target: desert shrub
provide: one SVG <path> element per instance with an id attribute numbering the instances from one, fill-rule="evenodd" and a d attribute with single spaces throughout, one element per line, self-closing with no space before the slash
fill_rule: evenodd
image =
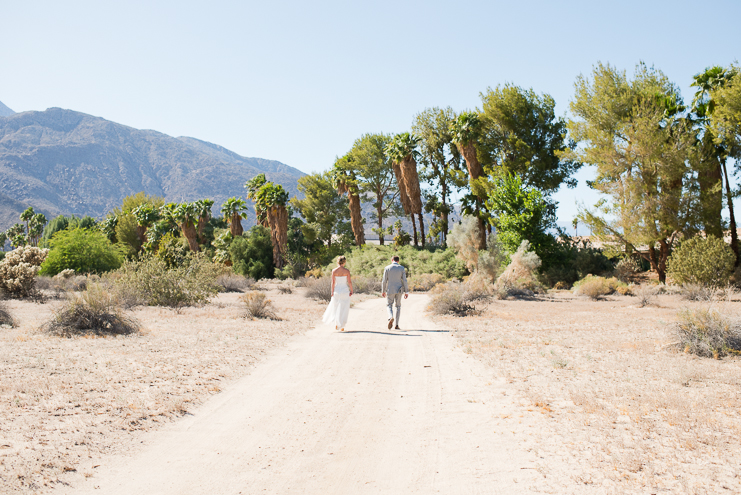
<path id="1" fill-rule="evenodd" d="M 205 303 L 218 293 L 217 279 L 223 270 L 219 265 L 213 263 L 201 253 L 191 253 L 186 262 L 179 266 L 171 268 L 159 257 L 151 256 L 135 261 L 127 261 L 109 277 L 115 293 L 126 306 L 136 305 L 163 306 L 176 308 L 201 304 Z"/>
<path id="2" fill-rule="evenodd" d="M 181 266 L 187 262 L 190 251 L 186 239 L 175 236 L 171 231 L 162 236 L 157 247 L 156 256 L 165 262 L 167 268 L 173 268 Z"/>
<path id="3" fill-rule="evenodd" d="M 717 298 L 720 291 L 718 288 L 701 284 L 693 283 L 687 283 L 682 285 L 681 291 L 680 293 L 682 298 L 691 301 L 711 301 Z"/>
<path id="4" fill-rule="evenodd" d="M 464 216 L 459 224 L 454 225 L 449 233 L 446 241 L 448 246 L 456 253 L 457 258 L 463 262 L 470 273 L 479 272 L 493 281 L 500 275 L 507 260 L 507 253 L 495 233 L 489 235 L 487 242 L 487 249 L 479 251 L 476 247 L 479 241 L 479 231 L 478 220 L 472 216 Z"/>
<path id="5" fill-rule="evenodd" d="M 620 260 L 615 266 L 614 274 L 617 279 L 621 281 L 626 283 L 630 281 L 634 275 L 641 271 L 639 263 L 632 257 L 628 256 Z"/>
<path id="6" fill-rule="evenodd" d="M 64 293 L 70 291 L 76 292 L 85 290 L 87 286 L 90 277 L 81 275 L 75 275 L 73 270 L 66 270 L 52 277 L 44 276 L 37 276 L 35 286 L 38 291 L 51 292 L 53 296 L 60 297 Z"/>
<path id="7" fill-rule="evenodd" d="M 354 293 L 363 294 L 380 293 L 381 289 L 381 281 L 377 278 L 373 277 L 353 276 L 352 279 L 353 289 Z"/>
<path id="8" fill-rule="evenodd" d="M 245 277 L 245 276 L 232 273 L 224 273 L 226 274 L 219 275 L 216 280 L 220 292 L 240 292 L 245 289 L 251 288 L 255 284 L 255 280 L 250 277 Z"/>
<path id="9" fill-rule="evenodd" d="M 246 316 L 252 318 L 279 320 L 279 319 L 275 313 L 272 305 L 272 301 L 266 297 L 265 293 L 258 291 L 254 291 L 244 294 L 241 298 L 245 305 Z"/>
<path id="10" fill-rule="evenodd" d="M 730 247 L 721 239 L 711 236 L 704 238 L 700 236 L 696 236 L 681 243 L 673 252 L 667 262 L 667 274 L 673 282 L 680 285 L 687 284 L 698 284 L 716 287 L 723 286 L 727 284 L 734 267 L 735 256 Z"/>
<path id="11" fill-rule="evenodd" d="M 477 314 L 481 311 L 477 308 L 477 304 L 486 303 L 490 297 L 490 290 L 492 289 L 489 282 L 480 277 L 473 277 L 465 282 L 451 281 L 442 284 L 438 284 L 431 292 L 430 304 L 428 306 L 428 310 L 436 314 L 449 314 L 457 316 L 465 316 Z"/>
<path id="12" fill-rule="evenodd" d="M 10 310 L 6 302 L 2 299 L 0 299 L 0 326 L 6 325 L 12 327 L 16 326 L 16 322 L 12 315 Z"/>
<path id="13" fill-rule="evenodd" d="M 432 290 L 437 285 L 444 282 L 444 280 L 442 276 L 438 274 L 421 274 L 410 278 L 408 282 L 409 284 L 410 291 L 419 292 L 426 292 Z"/>
<path id="14" fill-rule="evenodd" d="M 530 246 L 528 241 L 523 241 L 519 248 L 511 257 L 511 261 L 496 281 L 495 288 L 499 297 L 518 296 L 531 296 L 537 293 L 543 292 L 542 287 L 537 279 L 537 272 L 541 264 L 541 260 L 536 253 L 529 250 Z"/>
<path id="15" fill-rule="evenodd" d="M 569 286 L 573 285 L 576 281 L 589 275 L 595 275 L 604 276 L 613 271 L 613 263 L 598 249 L 593 248 L 587 241 L 572 242 L 570 238 L 561 237 L 561 242 L 556 243 L 549 257 L 547 266 L 541 266 L 541 277 L 544 283 L 553 287 L 559 282 L 563 282 Z"/>
<path id="16" fill-rule="evenodd" d="M 678 345 L 684 352 L 706 357 L 720 358 L 732 352 L 737 354 L 741 349 L 741 326 L 738 321 L 732 319 L 711 308 L 684 309 L 678 313 L 678 320 L 675 326 L 676 334 L 679 340 Z"/>
<path id="17" fill-rule="evenodd" d="M 0 290 L 7 294 L 8 296 L 22 298 L 36 295 L 35 283 L 37 274 L 48 253 L 48 250 L 30 246 L 24 246 L 8 252 L 4 259 L 0 262 Z"/>
<path id="18" fill-rule="evenodd" d="M 648 284 L 644 284 L 633 288 L 632 293 L 638 300 L 638 307 L 644 307 L 653 304 L 658 293 L 658 287 L 654 285 Z"/>
<path id="19" fill-rule="evenodd" d="M 588 275 L 588 276 L 578 281 L 574 285 L 574 294 L 588 297 L 594 300 L 598 300 L 605 296 L 616 292 L 618 287 L 627 287 L 627 285 L 621 282 L 614 277 L 608 278 L 598 276 Z"/>
<path id="20" fill-rule="evenodd" d="M 632 296 L 630 295 L 635 295 L 631 286 L 626 286 L 620 285 L 615 288 L 615 292 L 621 295 Z M 652 286 L 652 287 L 655 292 L 655 294 L 659 294 L 659 290 L 657 286 Z"/>
<path id="21" fill-rule="evenodd" d="M 112 335 L 127 335 L 139 332 L 139 323 L 132 317 L 125 315 L 122 311 L 115 296 L 102 284 L 96 283 L 90 285 L 87 290 L 79 294 L 71 294 L 65 303 L 53 316 L 44 328 L 49 334 L 65 337 L 85 335 L 107 336 Z"/>
<path id="22" fill-rule="evenodd" d="M 395 250 L 393 246 L 365 245 L 361 247 L 354 247 L 348 252 L 344 253 L 347 258 L 346 266 L 354 276 L 362 276 L 381 279 L 384 268 L 391 263 L 390 259 L 394 255 L 400 255 L 400 264 L 407 269 L 407 276 L 410 277 L 425 273 L 437 273 L 447 280 L 453 278 L 463 278 L 468 272 L 463 261 L 457 258 L 454 250 L 435 246 L 428 246 L 424 248 L 416 248 L 412 246 L 405 246 Z M 334 262 L 327 265 L 320 273 L 324 274 L 337 266 Z M 317 273 L 313 271 L 306 275 Z"/>
<path id="23" fill-rule="evenodd" d="M 306 279 L 305 282 L 306 291 L 305 295 L 307 297 L 324 301 L 331 301 L 331 277 L 321 277 L 314 279 Z"/>
<path id="24" fill-rule="evenodd" d="M 97 230 L 91 230 L 79 228 L 57 231 L 49 241 L 50 249 L 49 253 L 41 267 L 40 274 L 53 276 L 64 270 L 72 270 L 77 273 L 94 273 L 99 274 L 119 268 L 125 256 L 123 249 L 111 243 L 103 233 Z"/>
<path id="25" fill-rule="evenodd" d="M 233 263 L 233 268 L 236 273 L 254 278 L 255 280 L 259 280 L 263 278 L 272 278 L 274 273 L 272 253 L 272 243 L 269 230 L 261 226 L 255 226 L 248 232 L 239 237 L 233 239 L 228 249 L 229 256 Z"/>

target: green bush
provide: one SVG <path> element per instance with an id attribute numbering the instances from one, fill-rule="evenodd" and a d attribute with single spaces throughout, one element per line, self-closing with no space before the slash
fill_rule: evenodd
<path id="1" fill-rule="evenodd" d="M 735 258 L 732 250 L 724 241 L 713 236 L 705 238 L 696 236 L 681 243 L 673 252 L 667 261 L 667 274 L 673 282 L 680 285 L 687 284 L 698 284 L 716 287 L 726 285 L 733 271 Z"/>
<path id="2" fill-rule="evenodd" d="M 94 273 L 98 274 L 114 270 L 120 267 L 125 255 L 122 248 L 111 243 L 103 233 L 97 230 L 74 228 L 74 229 L 58 231 L 49 241 L 50 249 L 49 254 L 41 267 L 40 275 L 53 276 L 66 269 L 70 269 L 77 273 Z"/>
<path id="3" fill-rule="evenodd" d="M 412 246 L 406 246 L 396 249 L 392 246 L 365 245 L 361 247 L 354 247 L 350 252 L 345 254 L 347 261 L 346 266 L 354 276 L 362 276 L 374 278 L 382 278 L 384 267 L 391 263 L 391 257 L 396 254 L 400 256 L 400 264 L 406 268 L 408 278 L 423 274 L 437 273 L 447 280 L 455 278 L 459 279 L 468 274 L 465 263 L 457 258 L 453 250 L 439 247 L 416 248 Z M 330 263 L 326 269 L 330 270 L 336 267 L 336 263 Z"/>
<path id="4" fill-rule="evenodd" d="M 96 220 L 89 216 L 86 216 L 79 218 L 74 215 L 69 216 L 59 215 L 47 223 L 44 229 L 39 245 L 41 247 L 50 247 L 49 243 L 52 238 L 57 232 L 69 229 L 80 228 L 88 229 L 95 228 L 97 224 Z"/>
<path id="5" fill-rule="evenodd" d="M 112 272 L 109 278 L 113 286 L 114 293 L 126 306 L 141 305 L 174 307 L 176 308 L 201 304 L 205 303 L 218 293 L 219 287 L 216 280 L 223 272 L 223 267 L 212 262 L 200 253 L 191 253 L 183 264 L 169 268 L 164 260 L 156 256 L 151 256 L 135 261 L 126 261 L 117 272 Z"/>
<path id="6" fill-rule="evenodd" d="M 186 238 L 176 237 L 173 233 L 169 232 L 160 239 L 156 255 L 156 256 L 164 261 L 168 268 L 174 268 L 183 265 L 188 260 L 188 256 L 190 251 L 187 242 Z"/>
<path id="7" fill-rule="evenodd" d="M 229 247 L 229 258 L 232 260 L 234 272 L 238 274 L 251 277 L 256 280 L 264 278 L 272 278 L 274 273 L 272 254 L 272 243 L 269 230 L 261 226 L 254 226 L 250 231 L 237 238 L 233 239 Z"/>

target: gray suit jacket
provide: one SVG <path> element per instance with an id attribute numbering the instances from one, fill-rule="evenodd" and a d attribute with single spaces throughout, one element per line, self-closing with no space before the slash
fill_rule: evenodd
<path id="1" fill-rule="evenodd" d="M 408 293 L 409 291 L 406 276 L 406 268 L 395 262 L 385 267 L 382 282 L 382 293 L 395 294 L 403 292 Z"/>

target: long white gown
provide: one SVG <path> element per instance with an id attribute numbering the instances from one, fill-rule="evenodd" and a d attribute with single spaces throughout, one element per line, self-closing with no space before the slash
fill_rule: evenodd
<path id="1" fill-rule="evenodd" d="M 344 328 L 347 322 L 350 306 L 350 291 L 346 276 L 335 276 L 335 288 L 329 304 L 323 316 L 323 322 L 333 324 L 340 329 Z"/>

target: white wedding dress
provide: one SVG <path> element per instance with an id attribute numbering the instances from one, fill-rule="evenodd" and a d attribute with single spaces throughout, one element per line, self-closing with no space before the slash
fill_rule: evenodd
<path id="1" fill-rule="evenodd" d="M 335 288 L 329 304 L 322 318 L 324 323 L 329 323 L 334 324 L 337 328 L 344 329 L 347 322 L 350 306 L 350 291 L 346 276 L 335 276 Z"/>

